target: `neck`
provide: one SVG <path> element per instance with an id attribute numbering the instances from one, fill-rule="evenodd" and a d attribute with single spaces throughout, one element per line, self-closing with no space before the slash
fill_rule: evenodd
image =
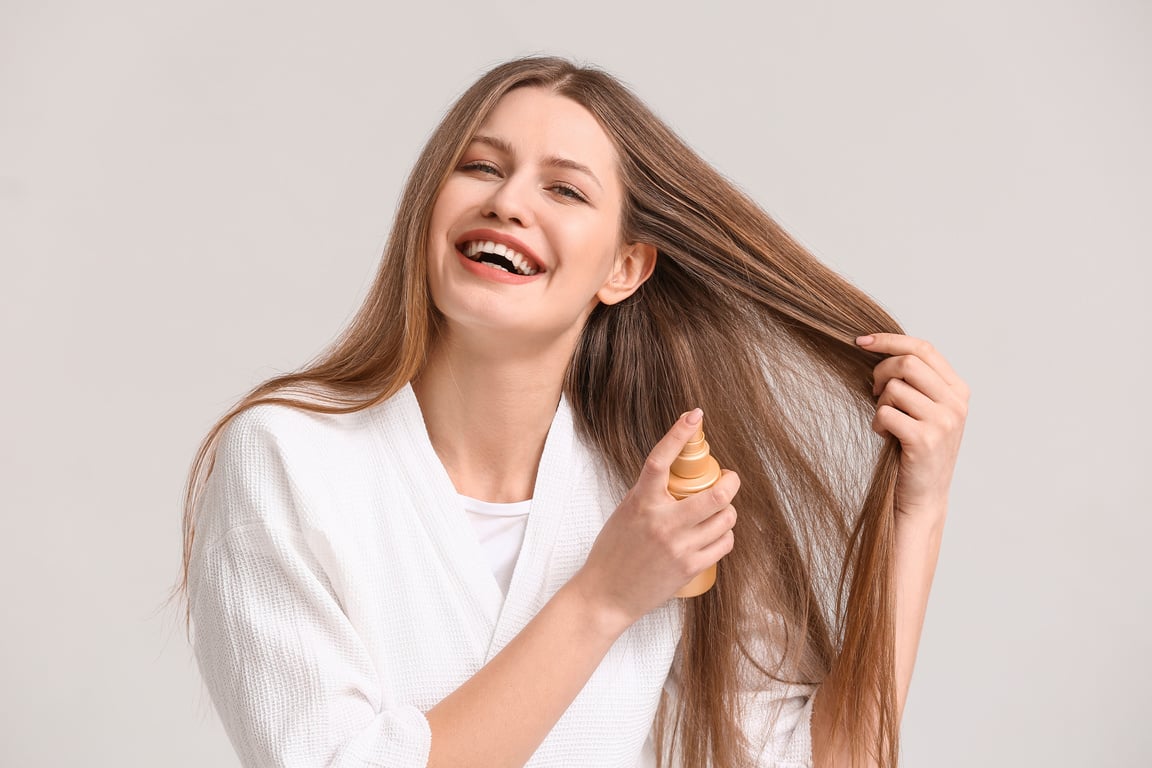
<path id="1" fill-rule="evenodd" d="M 541 454 L 561 395 L 564 375 L 574 347 L 568 342 L 519 354 L 487 345 L 466 345 L 445 335 L 437 340 L 419 377 L 411 383 L 423 413 L 430 440 L 458 493 L 495 503 L 531 499 Z"/>

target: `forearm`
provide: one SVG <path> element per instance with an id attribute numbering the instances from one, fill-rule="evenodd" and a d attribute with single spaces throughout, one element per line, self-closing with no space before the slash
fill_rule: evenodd
<path id="1" fill-rule="evenodd" d="M 896 601 L 895 652 L 895 671 L 897 718 L 901 720 L 910 685 L 925 618 L 929 595 L 938 559 L 942 539 L 946 506 L 945 501 L 930 515 L 924 515 L 917 520 L 903 520 L 896 527 L 895 576 Z"/>
<path id="2" fill-rule="evenodd" d="M 432 733 L 429 767 L 457 766 L 522 766 L 529 759 L 590 678 L 617 638 L 627 628 L 627 622 L 597 611 L 574 583 L 569 581 L 496 657 L 426 714 Z"/>

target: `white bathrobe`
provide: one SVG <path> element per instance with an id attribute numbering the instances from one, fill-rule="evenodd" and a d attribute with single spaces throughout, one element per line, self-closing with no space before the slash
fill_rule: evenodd
<path id="1" fill-rule="evenodd" d="M 432 447 L 413 391 L 408 386 L 384 403 L 354 414 L 330 416 L 279 406 L 259 406 L 241 413 L 224 431 L 199 513 L 191 563 L 189 590 L 196 653 L 206 684 L 244 766 L 374 766 L 421 768 L 427 764 L 431 735 L 424 713 L 469 678 L 506 645 L 579 568 L 617 501 L 593 452 L 576 437 L 568 404 L 562 400 L 544 446 L 522 549 L 505 599 L 451 482 Z M 619 638 L 584 688 L 530 760 L 528 766 L 644 766 L 652 763 L 650 732 L 661 691 L 667 682 L 681 628 L 681 604 L 673 600 L 638 621 Z M 750 694 L 749 727 L 768 728 L 768 712 L 777 715 L 769 733 L 763 733 L 763 766 L 809 765 L 810 688 L 774 686 Z"/>

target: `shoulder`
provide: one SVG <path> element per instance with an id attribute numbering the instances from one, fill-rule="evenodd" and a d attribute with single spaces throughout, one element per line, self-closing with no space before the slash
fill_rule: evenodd
<path id="1" fill-rule="evenodd" d="M 348 413 L 333 414 L 314 411 L 303 407 L 280 404 L 257 404 L 238 413 L 222 429 L 216 446 L 217 464 L 265 462 L 293 460 L 316 461 L 354 451 L 356 443 L 370 437 L 378 425 L 371 409 Z"/>
<path id="2" fill-rule="evenodd" d="M 285 479 L 287 459 L 305 460 L 310 452 L 306 450 L 310 437 L 318 431 L 316 421 L 310 414 L 288 406 L 262 404 L 245 409 L 231 418 L 221 431 L 216 443 L 211 476 L 226 483 L 229 487 L 261 485 Z"/>
<path id="3" fill-rule="evenodd" d="M 364 475 L 366 462 L 372 462 L 379 423 L 371 409 L 345 414 L 327 414 L 283 404 L 258 404 L 242 411 L 231 418 L 218 435 L 211 467 L 200 505 L 200 520 L 218 534 L 245 525 L 304 527 L 319 509 L 328 506 L 332 496 L 349 475 Z"/>

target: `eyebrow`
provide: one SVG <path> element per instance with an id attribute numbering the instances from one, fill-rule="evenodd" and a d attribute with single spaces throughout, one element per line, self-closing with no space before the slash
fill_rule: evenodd
<path id="1" fill-rule="evenodd" d="M 587 175 L 599 188 L 604 189 L 596 175 L 588 166 L 571 159 L 555 155 L 550 155 L 542 159 L 542 164 L 548 167 L 569 169 Z M 511 144 L 503 138 L 485 135 L 474 135 L 471 142 L 487 145 L 507 155 L 514 155 L 515 153 Z"/>

